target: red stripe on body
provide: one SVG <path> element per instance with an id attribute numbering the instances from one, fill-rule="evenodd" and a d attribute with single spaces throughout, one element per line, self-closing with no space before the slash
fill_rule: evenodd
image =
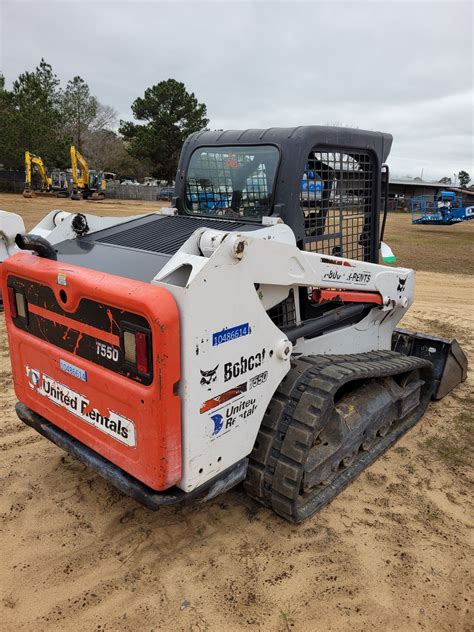
<path id="1" fill-rule="evenodd" d="M 48 320 L 50 320 L 66 327 L 77 331 L 82 334 L 84 334 L 118 347 L 120 346 L 120 340 L 119 336 L 84 323 L 78 322 L 60 314 L 55 313 L 39 306 L 29 303 L 28 306 L 28 311 Z"/>

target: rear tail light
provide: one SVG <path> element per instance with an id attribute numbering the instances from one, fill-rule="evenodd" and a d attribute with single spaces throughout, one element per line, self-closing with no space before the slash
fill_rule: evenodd
<path id="1" fill-rule="evenodd" d="M 136 349 L 136 358 L 137 370 L 141 373 L 148 373 L 149 369 L 148 354 L 148 347 L 147 334 L 143 332 L 139 331 L 135 333 Z"/>
<path id="2" fill-rule="evenodd" d="M 27 301 L 25 295 L 21 292 L 12 287 L 8 286 L 8 295 L 11 314 L 11 318 L 21 318 L 27 321 L 28 317 L 28 306 Z"/>
<path id="3" fill-rule="evenodd" d="M 124 331 L 123 334 L 124 356 L 126 362 L 130 364 L 136 365 L 137 354 L 136 351 L 136 344 L 135 333 L 130 331 Z"/>
<path id="4" fill-rule="evenodd" d="M 10 287 L 8 287 L 8 296 L 10 308 L 11 316 L 13 318 L 17 318 L 18 314 L 16 306 L 15 292 L 14 288 Z"/>
<path id="5" fill-rule="evenodd" d="M 125 329 L 124 327 L 122 337 L 123 351 L 125 363 L 131 366 L 139 373 L 149 373 L 150 369 L 150 354 L 151 350 L 150 339 L 150 333 L 142 330 L 134 329 Z"/>

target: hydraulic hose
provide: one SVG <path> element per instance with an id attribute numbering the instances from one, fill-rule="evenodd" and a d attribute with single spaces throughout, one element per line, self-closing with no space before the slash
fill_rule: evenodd
<path id="1" fill-rule="evenodd" d="M 31 234 L 21 235 L 23 234 L 18 233 L 15 238 L 16 245 L 22 250 L 31 250 L 41 257 L 53 260 L 57 260 L 57 254 L 51 243 L 39 235 Z"/>
<path id="2" fill-rule="evenodd" d="M 324 315 L 307 321 L 300 325 L 286 329 L 285 333 L 291 342 L 295 343 L 297 339 L 302 337 L 309 338 L 315 337 L 327 330 L 343 325 L 345 322 L 361 316 L 370 308 L 374 307 L 374 303 L 359 303 L 341 306 Z"/>

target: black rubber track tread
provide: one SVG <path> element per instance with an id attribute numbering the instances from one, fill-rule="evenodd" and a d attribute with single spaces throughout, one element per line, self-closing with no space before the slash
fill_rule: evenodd
<path id="1" fill-rule="evenodd" d="M 301 356 L 293 359 L 291 368 L 279 386 L 267 409 L 252 453 L 244 486 L 250 496 L 267 506 L 289 521 L 300 522 L 314 514 L 327 504 L 364 469 L 384 452 L 421 418 L 430 400 L 432 366 L 430 362 L 391 351 L 376 351 L 362 354 L 327 356 Z M 355 380 L 366 380 L 406 373 L 416 369 L 421 369 L 425 383 L 418 408 L 406 418 L 393 424 L 390 431 L 385 437 L 381 437 L 369 451 L 360 453 L 353 463 L 347 467 L 328 484 L 302 496 L 300 490 L 306 461 L 315 438 L 328 421 L 326 413 L 332 404 L 334 396 L 343 385 Z"/>

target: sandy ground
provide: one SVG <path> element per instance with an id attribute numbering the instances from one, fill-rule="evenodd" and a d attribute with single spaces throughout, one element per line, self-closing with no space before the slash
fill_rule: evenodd
<path id="1" fill-rule="evenodd" d="M 472 474 L 472 377 L 441 402 L 432 404 L 421 422 L 330 505 L 304 525 L 290 525 L 246 497 L 240 487 L 200 508 L 168 508 L 154 514 L 110 487 L 103 480 L 18 421 L 13 410 L 15 398 L 10 377 L 4 318 L 0 317 L 0 446 L 2 453 L 0 514 L 1 544 L 0 590 L 1 630 L 188 630 L 194 632 L 209 630 L 433 630 L 474 631 L 472 608 Z M 417 274 L 417 299 L 403 325 L 459 339 L 473 361 L 474 351 L 471 333 L 474 319 L 474 285 L 470 276 L 424 272 Z M 0 207 L 10 211 L 5 200 L 0 198 Z"/>

